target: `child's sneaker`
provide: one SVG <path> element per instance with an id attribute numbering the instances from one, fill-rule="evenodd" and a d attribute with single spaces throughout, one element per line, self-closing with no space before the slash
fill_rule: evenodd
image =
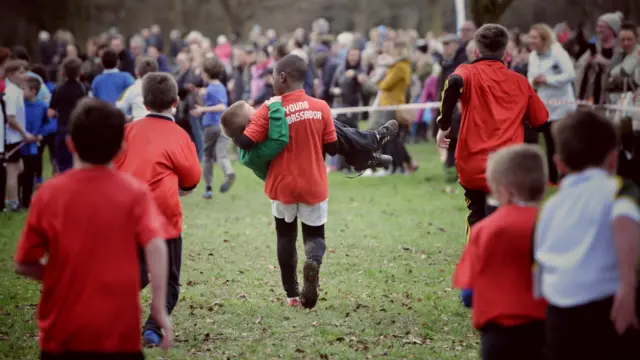
<path id="1" fill-rule="evenodd" d="M 379 148 L 386 144 L 399 130 L 399 123 L 395 120 L 391 120 L 386 123 L 374 131 L 376 133 L 378 141 L 377 148 Z"/>
<path id="2" fill-rule="evenodd" d="M 234 174 L 230 174 L 226 181 L 221 185 L 220 190 L 221 193 L 225 193 L 229 191 L 235 181 L 236 177 L 236 175 Z"/>
<path id="3" fill-rule="evenodd" d="M 212 188 L 209 186 L 207 186 L 205 193 L 203 195 L 203 199 L 209 200 L 212 199 Z"/>
<path id="4" fill-rule="evenodd" d="M 309 309 L 313 308 L 316 306 L 318 298 L 319 274 L 319 265 L 311 260 L 307 260 L 303 267 L 303 275 L 304 283 L 300 298 L 302 307 Z"/>
<path id="5" fill-rule="evenodd" d="M 287 303 L 289 307 L 293 307 L 297 308 L 302 306 L 301 303 L 299 296 L 294 298 L 287 298 Z"/>
<path id="6" fill-rule="evenodd" d="M 162 340 L 162 337 L 156 332 L 152 330 L 144 330 L 143 333 L 143 342 L 145 346 L 149 346 L 153 347 L 155 346 L 159 346 Z"/>
<path id="7" fill-rule="evenodd" d="M 390 156 L 377 153 L 374 153 L 371 159 L 361 164 L 358 164 L 355 168 L 356 171 L 363 171 L 367 169 L 374 168 L 385 168 L 393 162 L 393 158 Z"/>
<path id="8" fill-rule="evenodd" d="M 20 204 L 18 201 L 5 201 L 5 208 L 7 212 L 20 212 L 21 209 Z"/>

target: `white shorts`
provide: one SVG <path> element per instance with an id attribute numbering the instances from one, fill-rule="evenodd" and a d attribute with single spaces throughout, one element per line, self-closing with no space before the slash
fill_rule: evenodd
<path id="1" fill-rule="evenodd" d="M 284 220 L 289 223 L 293 222 L 298 217 L 302 223 L 311 226 L 318 226 L 323 225 L 327 222 L 328 214 L 328 199 L 320 203 L 313 205 L 309 205 L 300 203 L 292 204 L 283 204 L 276 200 L 272 200 L 272 213 L 274 217 Z"/>

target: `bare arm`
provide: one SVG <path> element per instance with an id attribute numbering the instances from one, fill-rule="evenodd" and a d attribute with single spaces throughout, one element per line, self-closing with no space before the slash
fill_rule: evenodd
<path id="1" fill-rule="evenodd" d="M 201 112 L 205 113 L 212 112 L 221 112 L 226 110 L 227 106 L 224 104 L 216 104 L 218 105 L 210 106 L 206 106 L 201 108 Z"/>
<path id="2" fill-rule="evenodd" d="M 19 132 L 22 136 L 22 137 L 27 138 L 28 134 L 24 128 L 20 125 L 15 116 L 8 115 L 7 118 L 7 122 L 10 127 L 15 130 Z"/>

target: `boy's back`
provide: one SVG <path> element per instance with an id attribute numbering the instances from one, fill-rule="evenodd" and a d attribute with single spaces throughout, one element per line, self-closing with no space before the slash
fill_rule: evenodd
<path id="1" fill-rule="evenodd" d="M 281 96 L 289 128 L 289 142 L 282 152 L 271 162 L 265 185 L 265 192 L 270 199 L 279 201 L 284 204 L 301 203 L 311 205 L 318 204 L 328 198 L 328 187 L 324 156 L 323 144 L 335 142 L 337 138 L 330 109 L 326 102 L 307 96 L 303 90 L 297 90 Z M 256 113 L 245 133 L 254 143 L 260 143 L 266 139 L 269 127 L 268 106 L 262 106 Z"/>
<path id="2" fill-rule="evenodd" d="M 498 59 L 482 59 L 471 64 L 459 66 L 449 81 L 456 77 L 462 82 L 462 92 L 460 96 L 462 111 L 462 119 L 456 153 L 456 162 L 462 185 L 469 188 L 486 188 L 485 170 L 488 156 L 491 152 L 509 145 L 523 143 L 524 137 L 523 119 L 529 122 L 530 127 L 537 127 L 547 121 L 548 114 L 544 105 L 538 98 L 526 78 L 510 70 Z"/>
<path id="3" fill-rule="evenodd" d="M 617 200 L 628 198 L 637 204 L 638 195 L 635 187 L 631 182 L 609 175 L 606 171 L 596 168 L 569 175 L 563 179 L 559 190 L 544 206 L 537 225 L 535 238 L 536 260 L 544 269 L 540 284 L 542 293 L 553 305 L 566 307 L 580 305 L 612 295 L 617 291 L 619 280 L 618 260 L 611 222 L 615 214 L 625 210 L 623 201 L 621 207 L 615 207 Z M 636 213 L 636 209 L 628 209 Z"/>
<path id="4" fill-rule="evenodd" d="M 125 149 L 114 162 L 115 166 L 120 170 L 131 175 L 149 185 L 159 207 L 168 220 L 172 230 L 169 238 L 175 238 L 180 234 L 182 227 L 182 212 L 178 194 L 179 187 L 186 189 L 198 183 L 201 175 L 198 157 L 194 145 L 185 131 L 170 118 L 160 115 L 151 114 L 144 118 L 129 124 L 125 128 Z"/>
<path id="5" fill-rule="evenodd" d="M 135 80 L 129 73 L 117 71 L 111 71 L 107 70 L 95 78 L 91 87 L 94 97 L 95 97 L 113 104 L 121 97 L 125 90 L 134 84 Z"/>
<path id="6" fill-rule="evenodd" d="M 16 262 L 27 263 L 39 261 L 46 252 L 49 256 L 43 279 L 42 295 L 38 310 L 41 349 L 45 352 L 74 351 L 109 352 L 140 352 L 140 317 L 139 292 L 140 284 L 139 269 L 138 249 L 154 239 L 164 237 L 159 226 L 163 221 L 145 185 L 126 175 L 108 167 L 97 167 L 89 169 L 73 170 L 47 181 L 36 195 L 31 205 L 29 217 L 16 253 Z"/>
<path id="7" fill-rule="evenodd" d="M 66 131 L 68 127 L 71 113 L 80 99 L 86 96 L 86 89 L 79 81 L 73 80 L 68 80 L 59 86 L 58 86 L 52 96 L 52 99 L 49 107 L 57 112 L 58 130 L 59 132 Z"/>
<path id="8" fill-rule="evenodd" d="M 509 326 L 517 325 L 527 321 L 543 320 L 547 304 L 541 300 L 534 300 L 531 270 L 533 234 L 538 208 L 530 206 L 505 205 L 499 208 L 495 213 L 476 224 L 471 231 L 470 240 L 456 271 L 453 286 L 473 289 L 473 325 L 479 329 L 488 323 Z"/>

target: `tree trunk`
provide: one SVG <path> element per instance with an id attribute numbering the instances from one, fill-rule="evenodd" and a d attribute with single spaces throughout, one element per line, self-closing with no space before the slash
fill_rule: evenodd
<path id="1" fill-rule="evenodd" d="M 229 26 L 231 32 L 239 37 L 242 37 L 243 27 L 243 23 L 240 17 L 234 10 L 231 5 L 230 0 L 219 0 L 222 10 L 225 14 L 228 20 Z"/>
<path id="2" fill-rule="evenodd" d="M 479 26 L 488 23 L 498 23 L 502 15 L 513 1 L 514 0 L 471 0 L 471 10 L 474 22 Z"/>

